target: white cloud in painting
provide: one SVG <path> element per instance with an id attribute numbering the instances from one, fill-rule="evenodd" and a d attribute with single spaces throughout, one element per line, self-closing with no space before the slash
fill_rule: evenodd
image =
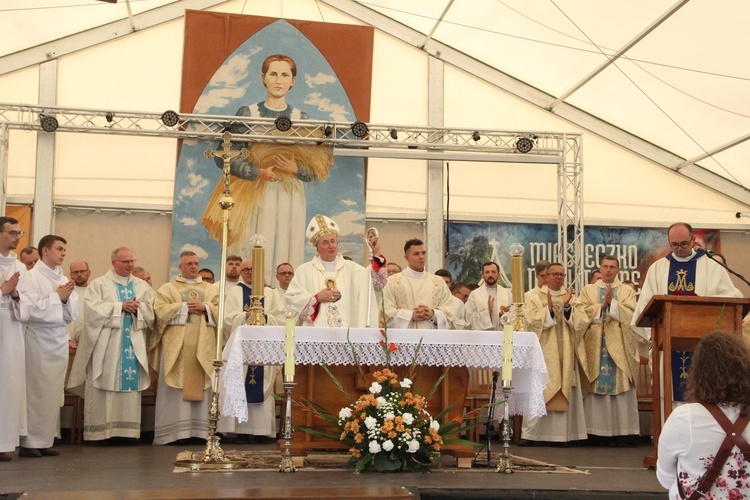
<path id="1" fill-rule="evenodd" d="M 320 72 L 316 75 L 305 74 L 304 77 L 306 85 L 310 88 L 320 85 L 328 84 L 333 83 L 336 81 L 333 75 L 328 75 Z"/>
<path id="2" fill-rule="evenodd" d="M 361 212 L 352 210 L 347 210 L 333 217 L 335 221 L 340 227 L 340 236 L 347 236 L 355 234 L 361 236 L 363 232 L 362 225 L 363 219 L 363 215 Z"/>
<path id="3" fill-rule="evenodd" d="M 192 197 L 199 193 L 208 185 L 208 181 L 199 174 L 189 173 L 188 178 L 189 186 L 184 187 L 180 192 L 180 196 L 187 197 Z"/>
<path id="4" fill-rule="evenodd" d="M 180 223 L 181 223 L 185 226 L 193 226 L 197 225 L 197 223 L 196 219 L 189 217 L 184 217 L 180 219 Z"/>
<path id="5" fill-rule="evenodd" d="M 343 205 L 350 206 L 356 206 L 357 202 L 353 200 L 343 199 L 345 200 L 341 200 L 341 202 Z"/>
<path id="6" fill-rule="evenodd" d="M 209 81 L 208 90 L 203 92 L 196 103 L 194 113 L 206 113 L 212 108 L 223 109 L 231 100 L 242 98 L 247 90 L 247 78 L 252 56 L 263 49 L 256 46 L 245 53 L 232 56 L 218 69 Z"/>
<path id="7" fill-rule="evenodd" d="M 340 104 L 332 102 L 329 98 L 321 96 L 321 93 L 315 92 L 311 92 L 307 97 L 304 102 L 308 105 L 317 107 L 319 111 L 330 114 L 330 118 L 335 121 L 347 121 L 348 112 L 344 106 Z"/>
<path id="8" fill-rule="evenodd" d="M 201 247 L 197 245 L 189 244 L 184 244 L 180 249 L 180 253 L 187 251 L 193 251 L 197 255 L 199 259 L 204 259 L 208 257 L 208 253 Z"/>
<path id="9" fill-rule="evenodd" d="M 212 108 L 223 109 L 233 99 L 237 99 L 243 97 L 246 92 L 246 88 L 242 87 L 222 87 L 224 88 L 213 89 L 201 95 L 195 107 L 195 113 L 207 113 Z"/>

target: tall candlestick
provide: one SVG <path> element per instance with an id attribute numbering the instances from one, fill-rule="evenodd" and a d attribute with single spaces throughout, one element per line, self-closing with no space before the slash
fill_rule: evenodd
<path id="1" fill-rule="evenodd" d="M 513 255 L 511 258 L 511 276 L 512 298 L 514 304 L 523 303 L 524 293 L 523 264 L 523 259 L 522 255 Z"/>
<path id="2" fill-rule="evenodd" d="M 295 357 L 294 353 L 295 349 L 295 318 L 293 316 L 285 318 L 285 352 L 284 375 L 285 382 L 293 382 L 295 373 Z"/>
<path id="3" fill-rule="evenodd" d="M 265 266 L 264 259 L 264 248 L 261 246 L 254 246 L 252 250 L 253 271 L 251 283 L 252 291 L 252 295 L 263 296 L 264 294 L 263 290 L 264 288 L 264 270 Z"/>

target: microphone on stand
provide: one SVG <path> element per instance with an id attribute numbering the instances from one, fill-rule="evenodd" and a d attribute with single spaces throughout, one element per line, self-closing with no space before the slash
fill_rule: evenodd
<path id="1" fill-rule="evenodd" d="M 493 384 L 494 386 L 497 382 L 499 377 L 499 372 L 497 371 L 493 371 Z"/>

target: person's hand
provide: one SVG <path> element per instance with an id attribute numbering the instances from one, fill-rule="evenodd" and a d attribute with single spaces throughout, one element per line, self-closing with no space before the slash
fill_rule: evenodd
<path id="1" fill-rule="evenodd" d="M 612 288 L 611 284 L 605 284 L 605 293 L 603 297 L 602 304 L 602 306 L 605 306 L 611 304 L 612 298 Z"/>
<path id="2" fill-rule="evenodd" d="M 548 308 L 551 310 L 553 310 L 553 303 L 551 291 L 548 288 L 547 298 Z"/>
<path id="3" fill-rule="evenodd" d="M 495 302 L 494 298 L 491 296 L 489 296 L 488 299 L 488 310 L 490 317 L 494 314 L 495 308 L 494 306 Z"/>
<path id="4" fill-rule="evenodd" d="M 135 299 L 130 300 L 122 302 L 122 311 L 130 313 L 136 313 L 139 306 L 139 301 Z"/>
<path id="5" fill-rule="evenodd" d="M 4 281 L 1 288 L 2 292 L 2 295 L 11 295 L 15 291 L 20 279 L 20 272 L 15 272 L 8 280 Z"/>
<path id="6" fill-rule="evenodd" d="M 71 280 L 63 285 L 58 286 L 56 291 L 60 298 L 61 302 L 66 302 L 69 297 L 74 290 L 75 286 L 75 282 Z"/>
<path id="7" fill-rule="evenodd" d="M 572 297 L 574 293 L 574 288 L 570 287 L 567 292 L 564 299 L 564 307 L 568 308 Z"/>
<path id="8" fill-rule="evenodd" d="M 187 304 L 189 314 L 203 314 L 206 310 L 206 306 L 204 302 L 198 301 L 188 301 Z"/>
<path id="9" fill-rule="evenodd" d="M 299 168 L 296 161 L 293 156 L 277 155 L 274 159 L 274 167 L 296 175 L 298 172 Z"/>
<path id="10" fill-rule="evenodd" d="M 417 306 L 417 307 L 413 309 L 412 318 L 413 321 L 425 321 L 434 318 L 434 310 L 428 306 L 422 304 Z"/>
<path id="11" fill-rule="evenodd" d="M 332 288 L 326 288 L 317 293 L 317 302 L 334 302 L 338 301 L 341 297 L 341 292 L 336 289 Z"/>
<path id="12" fill-rule="evenodd" d="M 275 166 L 270 168 L 262 169 L 259 170 L 258 175 L 259 177 L 267 182 L 274 182 L 278 181 L 278 176 L 274 170 Z"/>

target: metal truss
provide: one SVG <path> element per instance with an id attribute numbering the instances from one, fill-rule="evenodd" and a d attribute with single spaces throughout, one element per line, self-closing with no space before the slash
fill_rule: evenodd
<path id="1" fill-rule="evenodd" d="M 173 113 L 174 124 L 165 124 L 161 113 L 36 106 L 0 103 L 0 125 L 12 129 L 34 130 L 43 133 L 42 122 L 43 117 L 54 117 L 57 123 L 55 132 L 88 133 L 219 141 L 224 130 L 231 129 L 235 142 L 274 142 L 287 144 L 310 143 L 333 146 L 334 155 L 393 158 L 426 158 L 507 163 L 557 164 L 558 204 L 557 219 L 559 258 L 566 268 L 573 271 L 571 285 L 580 290 L 584 284 L 583 263 L 583 229 L 581 135 L 546 132 L 482 130 L 368 124 L 313 120 L 278 125 L 274 119 L 234 116 Z"/>

